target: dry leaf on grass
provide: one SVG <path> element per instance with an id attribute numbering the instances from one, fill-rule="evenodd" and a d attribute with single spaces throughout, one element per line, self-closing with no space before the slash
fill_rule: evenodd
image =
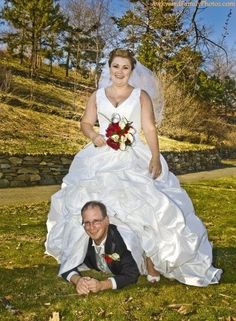
<path id="1" fill-rule="evenodd" d="M 226 318 L 226 321 L 236 321 L 236 317 L 232 317 L 230 316 Z"/>
<path id="2" fill-rule="evenodd" d="M 132 298 L 134 297 L 130 296 L 126 298 L 124 302 L 127 303 L 132 301 L 134 299 Z"/>
<path id="3" fill-rule="evenodd" d="M 193 312 L 193 307 L 190 303 L 189 305 L 183 305 L 176 311 L 181 314 L 186 315 Z"/>
<path id="4" fill-rule="evenodd" d="M 175 309 L 176 309 L 178 313 L 185 315 L 189 314 L 189 313 L 193 312 L 193 305 L 191 304 L 171 304 L 167 306 L 170 308 Z"/>
<path id="5" fill-rule="evenodd" d="M 96 314 L 99 316 L 104 317 L 106 313 L 106 311 L 100 307 L 99 310 L 100 311 Z"/>
<path id="6" fill-rule="evenodd" d="M 231 298 L 233 297 L 222 293 L 219 293 L 219 296 L 222 296 L 227 298 Z"/>
<path id="7" fill-rule="evenodd" d="M 112 315 L 113 313 L 112 312 L 108 312 L 102 308 L 100 306 L 99 311 L 97 314 L 98 316 L 107 318 L 108 317 Z"/>
<path id="8" fill-rule="evenodd" d="M 51 316 L 49 319 L 49 321 L 60 321 L 60 317 L 59 312 L 53 312 L 52 318 Z"/>

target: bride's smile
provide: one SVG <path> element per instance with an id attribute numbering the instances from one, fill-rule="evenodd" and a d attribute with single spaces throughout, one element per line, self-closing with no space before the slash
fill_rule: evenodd
<path id="1" fill-rule="evenodd" d="M 125 58 L 117 57 L 115 57 L 111 65 L 110 70 L 110 75 L 114 85 L 125 85 L 127 84 L 132 71 L 131 65 L 129 59 Z"/>

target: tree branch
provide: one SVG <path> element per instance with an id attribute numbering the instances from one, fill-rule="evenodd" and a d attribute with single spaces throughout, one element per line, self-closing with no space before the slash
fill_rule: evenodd
<path id="1" fill-rule="evenodd" d="M 191 21 L 193 25 L 195 31 L 196 39 L 195 46 L 194 44 L 194 48 L 195 50 L 198 44 L 200 38 L 207 42 L 208 42 L 224 51 L 226 58 L 226 62 L 228 66 L 228 55 L 226 50 L 222 46 L 211 40 L 203 34 L 199 28 L 198 27 L 195 19 L 196 19 L 197 14 L 202 1 L 203 0 L 198 0 L 197 3 L 196 7 L 193 14 Z"/>

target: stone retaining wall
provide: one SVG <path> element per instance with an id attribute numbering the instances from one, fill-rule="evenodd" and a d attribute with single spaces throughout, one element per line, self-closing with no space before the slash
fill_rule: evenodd
<path id="1" fill-rule="evenodd" d="M 230 148 L 226 149 L 218 149 L 219 154 L 222 159 L 236 159 L 236 148 Z"/>
<path id="2" fill-rule="evenodd" d="M 61 184 L 63 178 L 67 173 L 74 155 L 18 155 L 0 154 L 0 188 L 13 187 L 19 187 L 41 185 L 46 185 Z M 213 169 L 221 167 L 219 151 L 215 150 L 205 150 L 203 151 L 175 152 L 163 152 L 162 154 L 165 158 L 169 166 L 170 170 L 176 174 L 182 174 Z"/>

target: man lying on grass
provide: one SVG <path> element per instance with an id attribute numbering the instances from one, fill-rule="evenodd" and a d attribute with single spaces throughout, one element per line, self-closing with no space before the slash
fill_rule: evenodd
<path id="1" fill-rule="evenodd" d="M 131 284 L 136 283 L 140 273 L 137 265 L 131 253 L 128 249 L 123 239 L 116 226 L 112 224 L 110 224 L 105 205 L 96 201 L 90 201 L 84 205 L 81 211 L 83 225 L 85 230 L 89 237 L 89 241 L 85 258 L 83 263 L 90 269 L 95 269 L 95 270 L 113 274 L 113 276 L 101 281 L 91 277 L 83 277 L 80 272 L 80 266 L 77 266 L 62 274 L 62 277 L 75 285 L 76 290 L 79 295 L 87 294 L 91 292 L 96 293 L 108 289 L 119 289 Z"/>

